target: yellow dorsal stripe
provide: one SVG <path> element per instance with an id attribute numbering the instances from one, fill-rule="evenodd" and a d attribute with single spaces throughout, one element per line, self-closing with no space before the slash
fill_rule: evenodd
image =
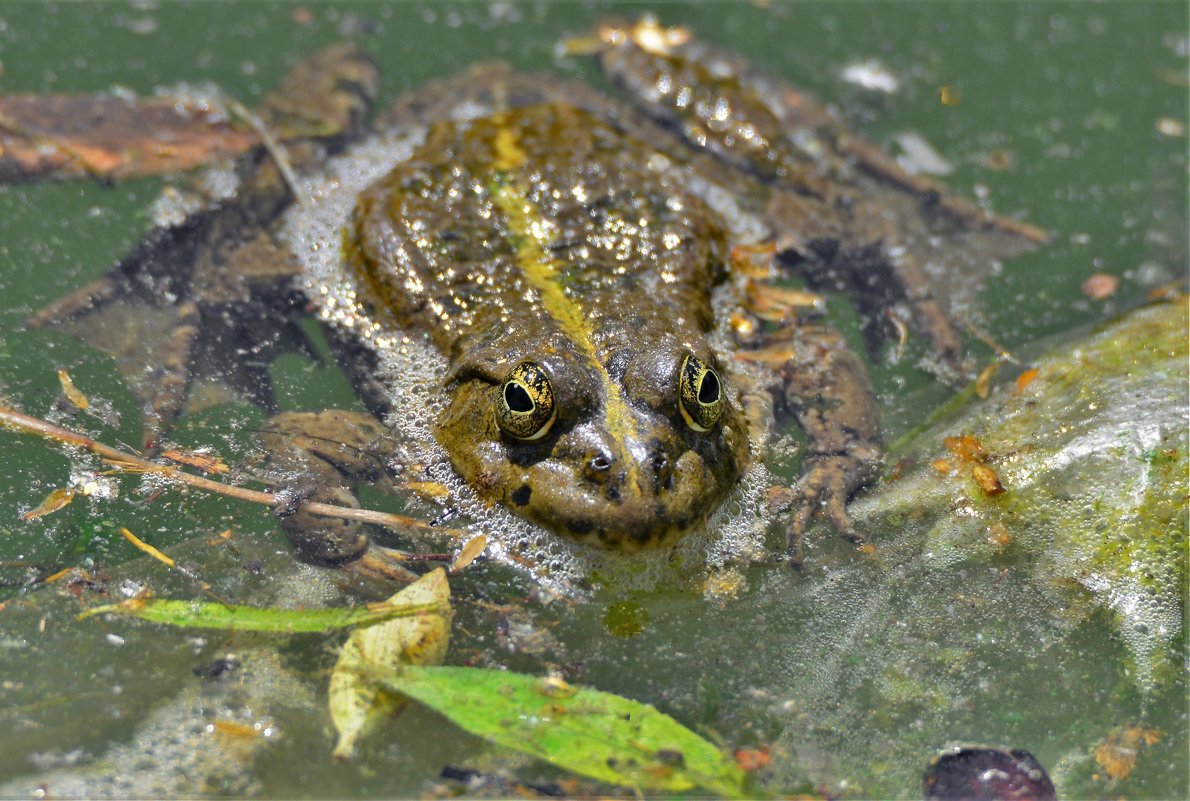
<path id="1" fill-rule="evenodd" d="M 618 457 L 628 470 L 628 492 L 638 492 L 635 460 L 627 451 L 627 441 L 639 439 L 637 427 L 618 385 L 613 381 L 600 360 L 594 346 L 594 332 L 582 308 L 567 295 L 559 282 L 560 270 L 546 247 L 553 229 L 528 197 L 528 192 L 509 174 L 524 162 L 526 155 L 520 146 L 516 132 L 502 124 L 494 137 L 495 167 L 504 174 L 505 180 L 492 189 L 493 200 L 503 213 L 513 234 L 517 264 L 529 284 L 538 292 L 543 307 L 567 337 L 580 348 L 596 371 L 604 386 L 605 408 L 607 430 L 620 451 Z M 502 114 L 494 119 L 501 125 Z"/>

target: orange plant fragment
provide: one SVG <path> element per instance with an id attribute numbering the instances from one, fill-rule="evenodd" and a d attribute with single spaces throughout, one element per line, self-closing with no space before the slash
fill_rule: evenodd
<path id="1" fill-rule="evenodd" d="M 1015 380 L 1013 391 L 1014 396 L 1020 395 L 1026 387 L 1034 381 L 1039 376 L 1039 370 L 1035 368 L 1031 368 L 1021 373 Z"/>
<path id="2" fill-rule="evenodd" d="M 73 489 L 58 489 L 53 491 L 36 507 L 21 514 L 19 519 L 26 521 L 37 518 L 56 511 L 68 505 L 73 499 L 76 493 Z"/>
<path id="3" fill-rule="evenodd" d="M 1111 779 L 1123 779 L 1128 777 L 1134 768 L 1139 750 L 1144 746 L 1153 745 L 1161 740 L 1163 733 L 1156 728 L 1142 724 L 1125 724 L 1112 730 L 1096 748 L 1094 754 L 1095 760 Z"/>
<path id="4" fill-rule="evenodd" d="M 972 477 L 983 493 L 988 496 L 996 496 L 1006 492 L 995 471 L 985 465 L 977 465 L 972 467 Z"/>
<path id="5" fill-rule="evenodd" d="M 58 369 L 57 374 L 64 394 L 68 401 L 80 410 L 86 410 L 89 406 L 89 401 L 85 394 L 78 390 L 68 373 L 65 369 Z"/>
<path id="6" fill-rule="evenodd" d="M 771 749 L 765 746 L 757 749 L 736 749 L 733 755 L 738 766 L 746 772 L 752 772 L 767 767 L 772 761 Z"/>
<path id="7" fill-rule="evenodd" d="M 16 183 L 47 179 L 68 179 L 97 176 L 116 180 L 181 171 L 243 152 L 259 144 L 259 136 L 252 130 L 233 127 L 227 122 L 225 113 L 197 100 L 169 97 L 127 98 L 110 95 L 52 95 L 20 94 L 0 97 L 0 183 Z"/>
<path id="8" fill-rule="evenodd" d="M 985 462 L 988 455 L 981 442 L 977 437 L 970 435 L 944 437 L 944 445 L 953 455 L 966 462 Z"/>

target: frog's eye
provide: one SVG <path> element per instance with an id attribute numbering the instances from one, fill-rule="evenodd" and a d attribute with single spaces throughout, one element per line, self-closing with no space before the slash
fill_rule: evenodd
<path id="1" fill-rule="evenodd" d="M 724 403 L 722 386 L 718 374 L 701 360 L 691 355 L 686 358 L 681 367 L 679 379 L 679 406 L 683 419 L 690 428 L 698 432 L 708 432 L 721 416 Z"/>
<path id="2" fill-rule="evenodd" d="M 547 375 L 538 365 L 532 362 L 522 362 L 513 369 L 501 388 L 496 407 L 496 416 L 499 427 L 508 435 L 519 440 L 531 441 L 546 436 L 558 416 L 552 386 Z"/>

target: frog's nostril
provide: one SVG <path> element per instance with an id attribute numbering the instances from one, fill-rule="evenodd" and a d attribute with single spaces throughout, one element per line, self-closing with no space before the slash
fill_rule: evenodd
<path id="1" fill-rule="evenodd" d="M 658 488 L 663 489 L 670 489 L 672 485 L 672 466 L 667 456 L 662 453 L 656 453 L 651 457 L 650 462 L 655 474 Z"/>
<path id="2" fill-rule="evenodd" d="M 587 459 L 584 468 L 584 474 L 587 479 L 599 483 L 606 483 L 610 477 L 611 467 L 615 458 L 608 454 L 600 452 L 596 452 Z"/>

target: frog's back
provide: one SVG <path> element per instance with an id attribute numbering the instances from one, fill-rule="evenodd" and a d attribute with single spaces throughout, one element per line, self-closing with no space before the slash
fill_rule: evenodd
<path id="1" fill-rule="evenodd" d="M 361 196 L 346 237 L 348 261 L 368 297 L 381 304 L 400 328 L 427 331 L 445 353 L 466 337 L 521 327 L 526 337 L 555 333 L 571 340 L 586 339 L 606 350 L 664 320 L 667 327 L 703 332 L 710 326 L 709 294 L 723 263 L 723 235 L 703 202 L 683 191 L 663 157 L 581 108 L 550 101 L 465 120 L 439 122 L 431 127 L 421 148 Z"/>

